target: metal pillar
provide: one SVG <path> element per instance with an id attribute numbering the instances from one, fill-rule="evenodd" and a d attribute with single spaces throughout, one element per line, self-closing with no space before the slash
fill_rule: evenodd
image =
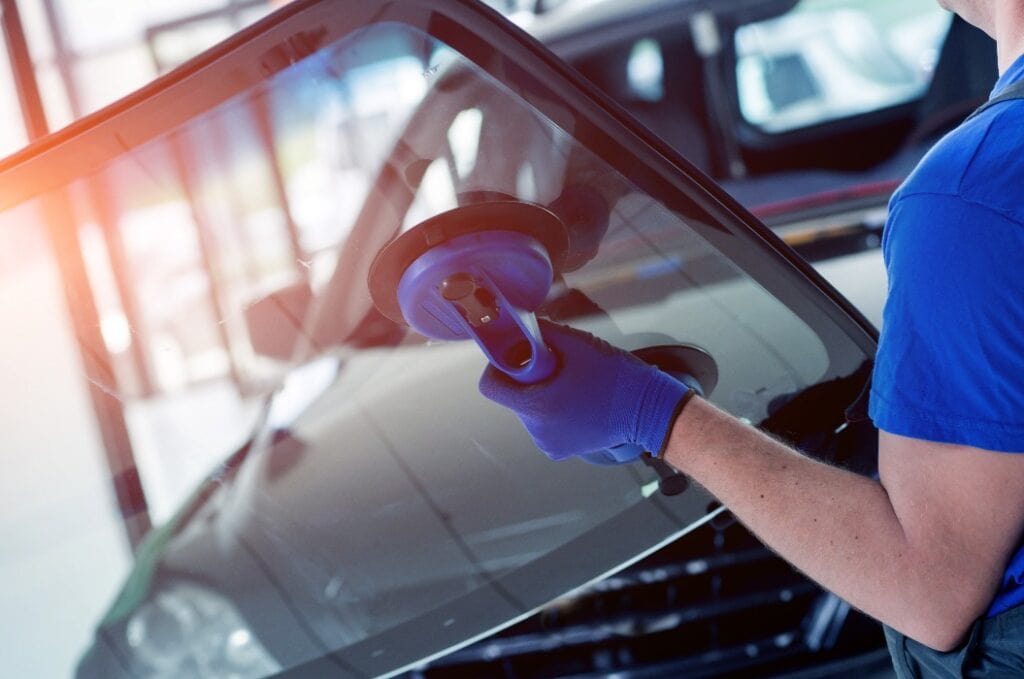
<path id="1" fill-rule="evenodd" d="M 100 331 L 100 322 L 82 254 L 77 227 L 66 191 L 58 190 L 40 198 L 49 239 L 60 271 L 70 319 L 81 355 L 90 397 L 99 427 L 114 490 L 129 543 L 134 550 L 151 527 L 147 504 L 140 480 L 109 354 Z M 38 139 L 48 133 L 48 126 L 18 10 L 15 0 L 0 0 L 0 17 L 29 140 Z"/>
<path id="2" fill-rule="evenodd" d="M 30 141 L 43 137 L 49 132 L 44 110 L 39 93 L 35 74 L 19 13 L 15 0 L 0 0 L 0 19 L 20 105 L 27 135 Z"/>

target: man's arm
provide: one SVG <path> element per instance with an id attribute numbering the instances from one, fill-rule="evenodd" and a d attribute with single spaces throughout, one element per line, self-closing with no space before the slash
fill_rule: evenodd
<path id="1" fill-rule="evenodd" d="M 1001 580 L 1003 570 L 1020 536 L 1024 505 L 1024 457 L 879 433 L 879 482 L 811 460 L 700 399 L 692 399 L 673 425 L 663 458 L 707 488 L 768 546 L 816 581 L 870 615 L 937 651 L 951 649 L 958 643 L 973 620 L 985 612 Z"/>
<path id="2" fill-rule="evenodd" d="M 686 388 L 667 374 L 585 332 L 541 321 L 545 341 L 559 355 L 560 369 L 552 379 L 537 385 L 518 385 L 490 366 L 480 380 L 482 395 L 515 411 L 540 449 L 555 459 L 588 454 L 626 441 L 644 450 L 662 451 L 666 460 L 701 483 L 771 548 L 818 582 L 884 623 L 935 649 L 952 649 L 975 618 L 984 613 L 999 585 L 1003 569 L 1019 537 L 1024 509 L 1024 456 L 880 434 L 880 482 L 816 462 L 697 398 L 686 401 Z"/>

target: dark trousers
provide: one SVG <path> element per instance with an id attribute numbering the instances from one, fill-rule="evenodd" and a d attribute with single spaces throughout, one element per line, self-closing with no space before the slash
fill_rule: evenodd
<path id="1" fill-rule="evenodd" d="M 898 679 L 995 678 L 1024 678 L 1024 606 L 1019 606 L 992 618 L 979 620 L 974 623 L 965 639 L 957 648 L 945 653 L 935 651 L 885 626 L 885 635 Z"/>

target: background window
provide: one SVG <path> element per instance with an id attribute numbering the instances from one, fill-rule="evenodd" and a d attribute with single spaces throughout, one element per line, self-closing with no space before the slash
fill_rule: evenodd
<path id="1" fill-rule="evenodd" d="M 912 0 L 896 3 L 885 0 L 802 0 L 793 10 L 776 18 L 739 27 L 736 34 L 737 77 L 740 111 L 745 120 L 767 132 L 778 133 L 905 103 L 922 96 L 928 87 L 951 16 L 930 0 Z"/>

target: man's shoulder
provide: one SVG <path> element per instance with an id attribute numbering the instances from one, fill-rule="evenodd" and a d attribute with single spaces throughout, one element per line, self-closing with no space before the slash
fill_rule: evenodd
<path id="1" fill-rule="evenodd" d="M 955 197 L 986 208 L 1024 224 L 1024 145 L 1024 100 L 1004 102 L 962 125 L 944 137 L 925 157 L 894 197 L 894 202 L 911 195 L 941 195 Z"/>
<path id="2" fill-rule="evenodd" d="M 1020 328 L 1024 326 L 1024 269 L 1019 264 L 1019 253 L 1024 252 L 1024 140 L 1013 122 L 1024 117 L 1024 101 L 992 109 L 993 115 L 978 116 L 942 141 L 895 197 L 883 238 L 883 251 L 889 276 L 882 332 L 875 365 L 870 414 L 879 428 L 907 437 L 976 447 L 994 451 L 1024 452 L 1024 381 L 1021 377 L 1024 343 L 1020 339 Z"/>

